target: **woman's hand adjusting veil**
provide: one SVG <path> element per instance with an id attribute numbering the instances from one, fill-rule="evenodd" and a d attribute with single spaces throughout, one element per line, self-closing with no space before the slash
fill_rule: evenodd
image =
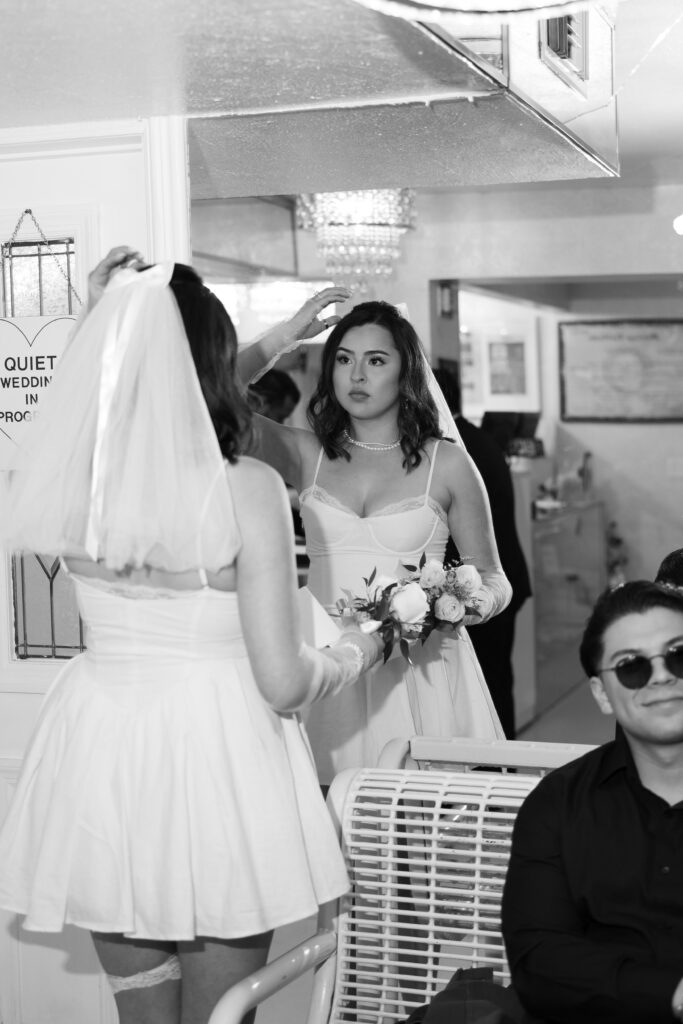
<path id="1" fill-rule="evenodd" d="M 118 271 L 125 268 L 141 269 L 146 265 L 141 254 L 129 246 L 122 245 L 112 248 L 109 252 L 96 266 L 88 276 L 88 310 L 92 309 L 100 299 L 113 274 Z"/>
<path id="2" fill-rule="evenodd" d="M 345 303 L 350 297 L 350 290 L 341 286 L 330 286 L 317 293 L 305 302 L 290 319 L 274 326 L 250 345 L 241 348 L 238 354 L 238 368 L 241 379 L 246 383 L 256 383 L 277 361 L 281 356 L 297 347 L 304 341 L 315 337 L 325 330 L 337 324 L 341 318 L 336 315 L 319 317 L 325 308 L 334 303 Z"/>
<path id="3" fill-rule="evenodd" d="M 320 318 L 320 314 L 329 304 L 346 302 L 350 296 L 350 292 L 347 288 L 340 286 L 331 286 L 324 289 L 305 302 L 302 306 L 283 326 L 284 330 L 291 341 L 302 341 L 315 337 L 320 333 L 339 322 L 341 318 L 336 315 Z"/>

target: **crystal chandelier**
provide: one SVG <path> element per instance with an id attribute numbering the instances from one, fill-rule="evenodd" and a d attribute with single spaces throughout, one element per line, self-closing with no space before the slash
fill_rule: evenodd
<path id="1" fill-rule="evenodd" d="M 538 19 L 558 17 L 592 7 L 604 6 L 601 0 L 355 0 L 361 5 L 383 14 L 402 18 L 409 21 L 436 22 L 447 28 L 449 23 L 456 24 L 460 20 L 472 21 L 476 19 L 502 21 L 525 16 L 530 16 Z M 617 1 L 611 0 L 612 5 Z"/>
<path id="2" fill-rule="evenodd" d="M 324 261 L 327 273 L 331 279 L 362 293 L 367 292 L 369 280 L 388 277 L 392 273 L 394 264 L 400 254 L 400 239 L 407 229 L 414 227 L 414 192 L 409 189 L 382 189 L 301 194 L 296 200 L 297 223 L 300 228 L 317 231 L 317 251 Z"/>

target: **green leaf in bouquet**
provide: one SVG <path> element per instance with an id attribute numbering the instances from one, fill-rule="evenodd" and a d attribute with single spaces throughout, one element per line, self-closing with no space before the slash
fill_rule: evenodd
<path id="1" fill-rule="evenodd" d="M 377 571 L 376 567 L 375 567 L 370 575 L 369 579 L 365 582 L 368 587 L 372 585 L 373 582 L 376 577 Z"/>
<path id="2" fill-rule="evenodd" d="M 395 641 L 394 632 L 391 622 L 386 622 L 381 629 L 381 634 L 384 641 L 383 656 L 383 662 L 386 663 L 392 653 Z"/>
<path id="3" fill-rule="evenodd" d="M 423 551 L 423 552 L 419 561 L 418 566 L 420 570 L 423 568 L 426 563 L 426 552 Z"/>
<path id="4" fill-rule="evenodd" d="M 402 637 L 399 644 L 401 653 L 404 658 L 408 664 L 412 666 L 413 663 L 411 659 L 410 652 L 410 646 L 407 640 Z"/>
<path id="5" fill-rule="evenodd" d="M 390 617 L 390 609 L 392 592 L 398 584 L 392 583 L 382 591 L 382 595 L 376 606 L 376 617 L 382 620 Z"/>
<path id="6" fill-rule="evenodd" d="M 462 624 L 462 620 L 455 622 L 450 622 L 443 620 L 438 620 L 435 624 L 434 628 L 443 633 L 452 633 L 457 631 Z"/>
<path id="7" fill-rule="evenodd" d="M 401 563 L 403 568 L 409 572 L 414 573 L 418 572 L 417 571 L 417 567 L 413 565 L 409 565 L 404 563 Z"/>

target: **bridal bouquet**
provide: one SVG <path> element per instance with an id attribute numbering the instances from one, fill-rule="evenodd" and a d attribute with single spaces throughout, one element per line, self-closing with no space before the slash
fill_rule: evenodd
<path id="1" fill-rule="evenodd" d="M 379 632 L 384 641 L 384 663 L 388 659 L 397 643 L 406 661 L 411 663 L 410 645 L 419 640 L 424 643 L 433 630 L 457 631 L 466 615 L 479 615 L 476 593 L 482 586 L 481 578 L 476 568 L 461 561 L 445 565 L 435 560 L 427 561 L 424 553 L 418 566 L 403 565 L 408 575 L 400 579 L 377 574 L 375 569 L 368 578 L 362 578 L 366 588 L 366 596 L 360 597 L 345 590 L 344 597 L 336 603 L 342 619 L 351 617 L 365 633 Z"/>

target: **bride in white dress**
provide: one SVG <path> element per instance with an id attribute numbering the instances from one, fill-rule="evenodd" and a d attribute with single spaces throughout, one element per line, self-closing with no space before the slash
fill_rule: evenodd
<path id="1" fill-rule="evenodd" d="M 479 474 L 462 445 L 443 439 L 424 354 L 412 325 L 392 306 L 381 301 L 358 304 L 337 323 L 324 346 L 320 379 L 307 411 L 313 431 L 295 429 L 260 418 L 258 454 L 299 491 L 310 566 L 308 586 L 332 614 L 345 589 L 360 596 L 373 569 L 390 576 L 405 575 L 404 564 L 417 564 L 422 554 L 442 561 L 449 532 L 463 556 L 478 569 L 483 583 L 477 596 L 482 622 L 504 609 L 512 591 L 501 568 L 492 528 L 488 499 Z M 305 720 L 322 782 L 328 783 L 341 768 L 374 765 L 388 740 L 415 735 L 503 738 L 503 732 L 466 629 L 453 637 L 435 630 L 424 645 L 412 651 L 412 667 L 396 656 L 367 673 L 361 684 L 311 709 Z M 288 347 L 289 339 L 270 334 L 238 356 L 242 377 L 254 376 Z"/>
<path id="2" fill-rule="evenodd" d="M 123 246 L 112 251 L 91 276 L 94 307 L 80 325 L 62 359 L 10 482 L 3 533 L 12 546 L 59 554 L 72 577 L 86 630 L 87 651 L 67 664 L 46 697 L 0 837 L 0 906 L 23 915 L 26 929 L 57 933 L 67 922 L 90 930 L 115 994 L 121 1023 L 202 1024 L 225 989 L 265 961 L 272 929 L 307 916 L 348 888 L 345 869 L 297 710 L 352 683 L 378 656 L 380 641 L 350 630 L 325 653 L 304 646 L 297 615 L 295 562 L 286 492 L 276 473 L 254 459 L 238 457 L 251 431 L 251 415 L 234 376 L 236 337 L 228 314 L 190 268 L 161 264 L 138 273 L 138 255 Z"/>

